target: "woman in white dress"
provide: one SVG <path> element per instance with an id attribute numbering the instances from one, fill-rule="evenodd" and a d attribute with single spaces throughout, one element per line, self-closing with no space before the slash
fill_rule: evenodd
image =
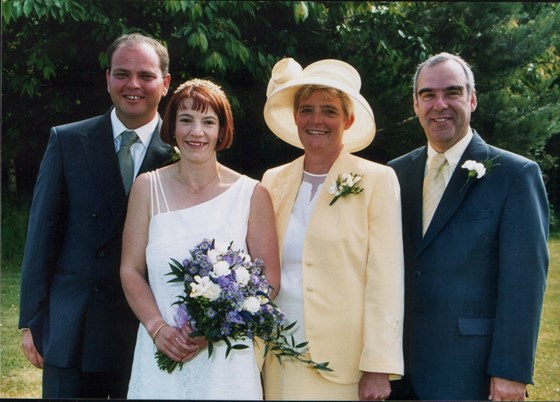
<path id="1" fill-rule="evenodd" d="M 224 342 L 215 343 L 212 356 L 208 358 L 206 339 L 189 337 L 190 327 L 177 328 L 174 319 L 175 308 L 173 304 L 183 289 L 182 283 L 169 283 L 170 258 L 182 261 L 189 256 L 189 250 L 206 238 L 233 243 L 233 249 L 242 249 L 254 258 L 261 258 L 265 263 L 265 275 L 276 293 L 280 287 L 279 256 L 273 208 L 269 194 L 261 184 L 218 163 L 217 152 L 230 146 L 233 138 L 233 119 L 229 101 L 220 87 L 207 80 L 194 79 L 184 83 L 176 90 L 167 107 L 160 135 L 165 142 L 179 148 L 180 160 L 176 163 L 138 177 L 131 190 L 127 217 L 124 230 L 121 279 L 128 302 L 141 322 L 139 329 L 128 395 L 132 399 L 262 399 L 262 390 L 259 371 L 251 341 L 247 340 L 248 349 L 234 350 L 226 359 Z M 169 373 L 158 368 L 155 355 L 157 349 L 175 361 L 186 363 L 181 368 Z"/>

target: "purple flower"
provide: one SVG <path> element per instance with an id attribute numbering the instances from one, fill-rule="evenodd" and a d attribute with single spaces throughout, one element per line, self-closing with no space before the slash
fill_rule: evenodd
<path id="1" fill-rule="evenodd" d="M 226 316 L 227 321 L 230 323 L 234 324 L 238 324 L 242 325 L 246 323 L 245 322 L 242 318 L 237 310 L 232 310 L 234 311 L 229 311 Z"/>
<path id="2" fill-rule="evenodd" d="M 243 251 L 232 249 L 233 243 L 205 239 L 190 250 L 190 258 L 185 259 L 182 264 L 173 261 L 169 262 L 173 270 L 168 274 L 176 276 L 170 282 L 182 282 L 184 287 L 176 302 L 177 308 L 174 315 L 176 326 L 181 327 L 188 324 L 198 335 L 203 336 L 211 343 L 227 340 L 228 350 L 235 349 L 229 342 L 246 338 L 251 339 L 257 336 L 279 342 L 279 334 L 285 322 L 285 315 L 270 300 L 271 287 L 263 274 L 264 261 L 257 259 L 252 262 L 250 256 Z M 195 277 L 200 281 L 212 282 L 212 286 L 220 289 L 218 297 L 213 299 L 191 296 Z M 165 354 L 156 352 L 158 356 L 158 366 L 163 369 L 173 367 L 173 362 Z M 225 265 L 226 269 L 220 271 L 215 268 L 217 264 Z M 248 300 L 253 301 L 249 306 Z"/>
<path id="3" fill-rule="evenodd" d="M 223 276 L 216 278 L 215 277 L 215 281 L 222 289 L 225 288 L 226 288 L 231 285 L 234 281 L 230 274 L 225 276 Z"/>

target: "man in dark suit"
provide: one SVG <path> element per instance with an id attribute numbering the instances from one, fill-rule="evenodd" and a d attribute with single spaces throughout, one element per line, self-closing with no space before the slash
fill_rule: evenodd
<path id="1" fill-rule="evenodd" d="M 167 93 L 170 83 L 168 50 L 154 39 L 138 34 L 129 34 L 118 38 L 108 49 L 109 68 L 106 73 L 107 87 L 114 106 L 107 114 L 86 120 L 52 128 L 34 191 L 21 276 L 20 327 L 22 331 L 22 346 L 27 359 L 36 366 L 43 368 L 43 398 L 126 398 L 138 322 L 129 307 L 122 291 L 119 274 L 122 236 L 129 188 L 134 177 L 139 173 L 157 168 L 170 158 L 170 149 L 159 138 L 160 119 L 157 109 L 160 101 Z M 135 134 L 123 134 L 132 130 Z"/>
<path id="2" fill-rule="evenodd" d="M 527 385 L 532 382 L 533 366 L 548 266 L 548 204 L 540 170 L 537 164 L 523 157 L 489 145 L 470 127 L 470 118 L 477 105 L 473 73 L 467 63 L 457 56 L 443 53 L 432 57 L 418 67 L 414 81 L 414 110 L 427 136 L 428 144 L 390 162 L 398 176 L 401 188 L 406 277 L 405 325 L 405 375 L 401 390 L 396 389 L 391 398 L 403 399 L 524 400 Z M 433 165 L 435 160 L 442 160 L 439 167 Z"/>

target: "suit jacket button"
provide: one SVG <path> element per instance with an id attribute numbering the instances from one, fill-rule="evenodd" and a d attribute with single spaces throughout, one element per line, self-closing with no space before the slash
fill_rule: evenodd
<path id="1" fill-rule="evenodd" d="M 105 253 L 104 250 L 100 249 L 102 250 L 98 250 L 96 254 L 97 257 L 99 258 L 104 257 Z"/>
<path id="2" fill-rule="evenodd" d="M 422 272 L 417 270 L 417 271 L 414 272 L 414 276 L 418 278 L 422 276 L 423 275 Z"/>
<path id="3" fill-rule="evenodd" d="M 91 212 L 91 217 L 95 219 L 98 218 L 99 215 L 98 214 L 96 211 L 92 211 L 94 212 Z"/>

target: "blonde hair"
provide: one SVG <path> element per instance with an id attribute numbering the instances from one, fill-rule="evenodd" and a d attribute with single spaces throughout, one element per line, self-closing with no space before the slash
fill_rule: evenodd
<path id="1" fill-rule="evenodd" d="M 353 103 L 350 97 L 344 92 L 335 88 L 327 86 L 314 84 L 307 85 L 304 85 L 298 88 L 294 95 L 294 102 L 293 106 L 295 111 L 298 109 L 302 101 L 308 98 L 316 91 L 321 91 L 325 99 L 329 100 L 337 98 L 341 100 L 343 112 L 346 118 L 350 118 L 353 114 Z"/>

